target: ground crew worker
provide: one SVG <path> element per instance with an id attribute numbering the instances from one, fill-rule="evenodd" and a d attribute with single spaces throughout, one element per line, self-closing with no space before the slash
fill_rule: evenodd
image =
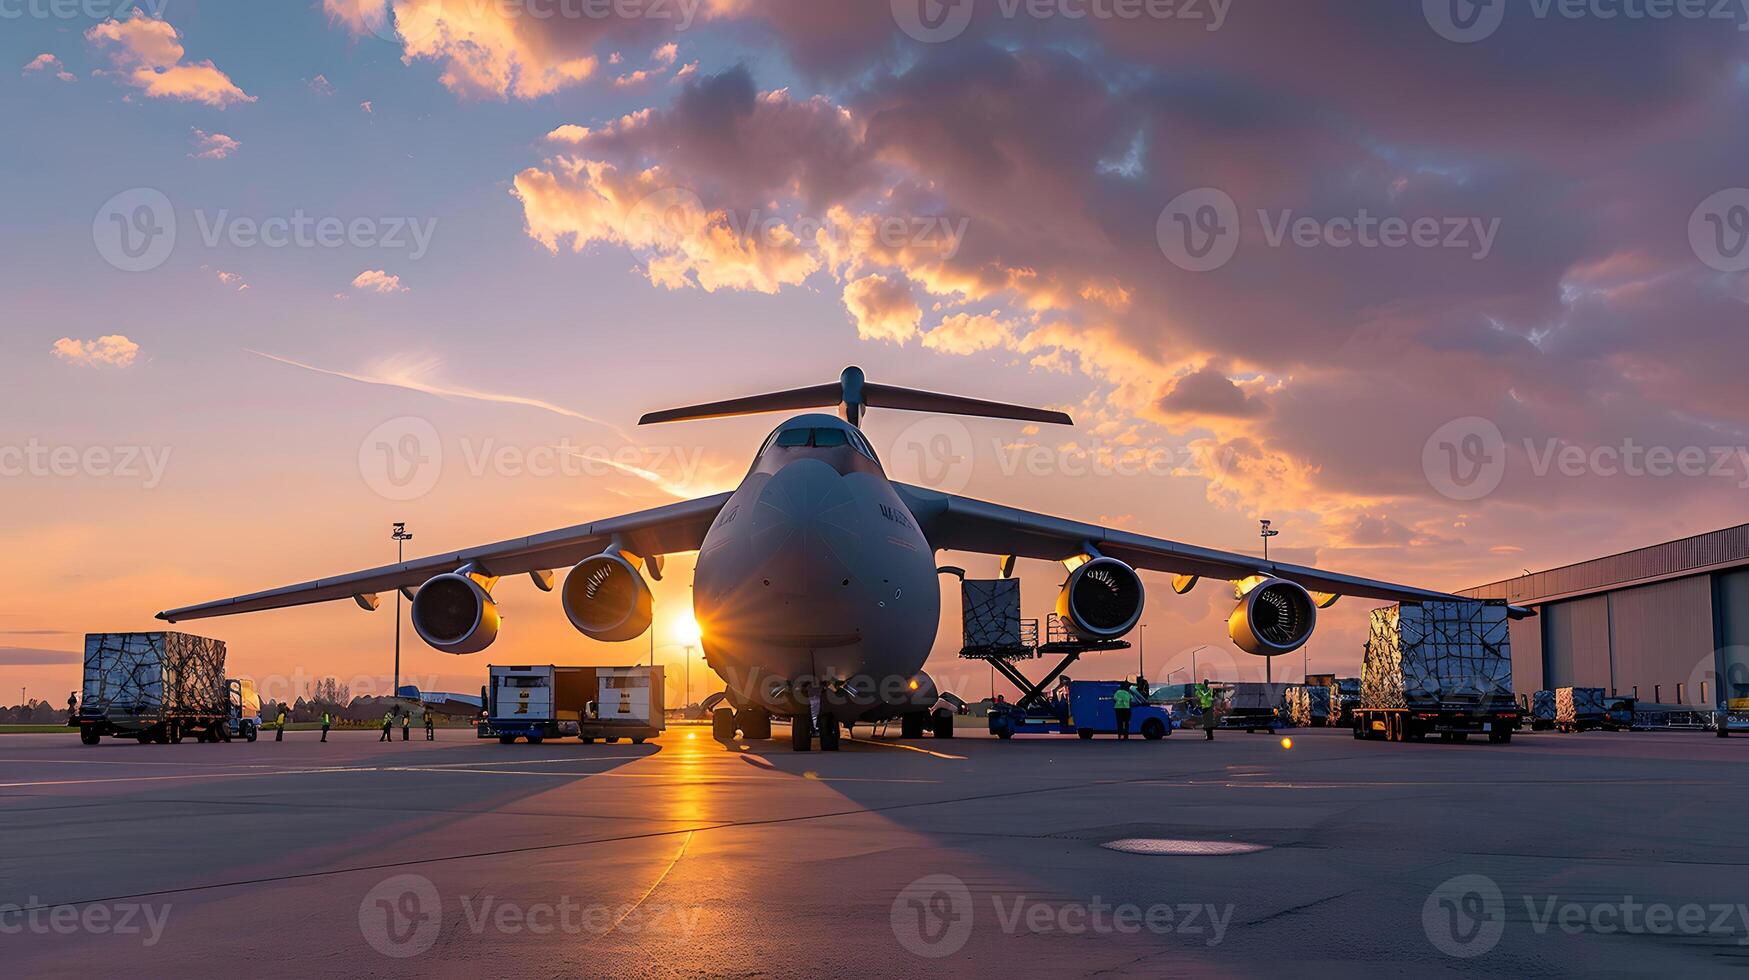
<path id="1" fill-rule="evenodd" d="M 321 742 L 326 742 L 329 732 L 331 724 L 331 714 L 328 710 L 324 710 L 321 720 Z"/>
<path id="2" fill-rule="evenodd" d="M 275 741 L 283 741 L 283 737 L 287 719 L 287 715 L 285 707 L 282 703 L 277 714 L 276 737 Z"/>
<path id="3" fill-rule="evenodd" d="M 1206 740 L 1213 740 L 1217 718 L 1214 706 L 1213 692 L 1206 681 L 1197 688 L 1197 698 L 1201 709 L 1203 726 L 1205 731 Z"/>
<path id="4" fill-rule="evenodd" d="M 1113 695 L 1114 711 L 1119 740 L 1128 740 L 1133 696 L 1128 681 L 1122 681 Z"/>
<path id="5" fill-rule="evenodd" d="M 401 715 L 401 726 L 402 742 L 410 741 L 409 725 L 410 726 L 411 713 L 409 709 Z"/>
<path id="6" fill-rule="evenodd" d="M 434 741 L 434 719 L 429 707 L 422 709 L 423 722 L 427 741 Z"/>
<path id="7" fill-rule="evenodd" d="M 385 713 L 382 723 L 380 742 L 386 742 L 391 741 L 391 735 L 394 711 L 392 710 Z"/>

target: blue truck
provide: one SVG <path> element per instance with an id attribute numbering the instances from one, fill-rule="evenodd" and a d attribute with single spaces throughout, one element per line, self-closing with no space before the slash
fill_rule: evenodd
<path id="1" fill-rule="evenodd" d="M 1002 740 L 1017 734 L 1074 734 L 1083 739 L 1118 734 L 1113 696 L 1121 683 L 1116 681 L 1063 681 L 1049 697 L 1041 697 L 1023 705 L 999 705 L 990 712 L 989 731 Z M 1149 740 L 1156 740 L 1169 736 L 1175 724 L 1171 706 L 1157 701 L 1144 702 L 1138 695 L 1134 697 L 1129 726 L 1130 732 Z"/>

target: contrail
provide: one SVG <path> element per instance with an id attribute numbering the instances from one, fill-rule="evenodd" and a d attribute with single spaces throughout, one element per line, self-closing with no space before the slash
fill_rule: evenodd
<path id="1" fill-rule="evenodd" d="M 319 367 L 271 353 L 245 348 L 248 353 L 302 369 L 367 384 L 395 387 L 446 398 L 455 398 L 528 407 L 606 427 L 627 441 L 633 441 L 627 433 L 612 423 L 551 402 L 517 395 L 488 392 L 462 387 L 440 386 L 423 381 L 407 372 L 384 375 L 361 374 Z"/>

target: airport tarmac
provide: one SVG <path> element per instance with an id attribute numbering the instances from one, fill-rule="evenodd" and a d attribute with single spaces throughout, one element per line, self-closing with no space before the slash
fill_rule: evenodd
<path id="1" fill-rule="evenodd" d="M 80 746 L 74 734 L 0 736 L 0 940 L 10 976 L 623 976 L 1196 976 L 1708 974 L 1749 966 L 1749 851 L 1740 829 L 1749 801 L 1749 740 L 1690 733 L 1521 734 L 1511 745 L 1357 742 L 1341 729 L 1294 730 L 1290 749 L 1271 735 L 1177 733 L 1161 742 L 1037 738 L 848 742 L 840 753 L 791 753 L 781 726 L 774 741 L 720 744 L 701 728 L 679 728 L 648 744 L 498 744 L 446 729 L 436 742 L 378 743 L 376 733 L 289 733 L 283 743 Z M 1124 839 L 1190 841 L 1193 853 L 1136 854 L 1104 846 Z"/>

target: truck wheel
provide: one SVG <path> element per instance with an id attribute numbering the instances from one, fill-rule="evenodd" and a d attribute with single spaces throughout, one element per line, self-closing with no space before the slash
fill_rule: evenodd
<path id="1" fill-rule="evenodd" d="M 1089 740 L 1093 739 L 1095 733 L 1090 730 L 1082 729 L 1077 731 L 1078 737 L 1083 740 Z"/>
<path id="2" fill-rule="evenodd" d="M 179 744 L 183 741 L 184 733 L 180 725 L 173 722 L 169 724 L 168 733 L 168 741 L 173 744 Z"/>
<path id="3" fill-rule="evenodd" d="M 1357 716 L 1353 721 L 1351 726 L 1353 738 L 1357 740 L 1364 739 L 1366 734 L 1363 727 L 1363 722 L 1361 718 Z"/>
<path id="4" fill-rule="evenodd" d="M 639 736 L 635 736 L 631 738 L 632 745 L 641 745 L 645 743 L 647 737 Z"/>
<path id="5" fill-rule="evenodd" d="M 80 731 L 81 742 L 86 745 L 95 745 L 99 744 L 101 737 L 97 730 L 93 727 L 83 727 Z"/>
<path id="6" fill-rule="evenodd" d="M 606 737 L 603 742 L 610 744 L 616 744 L 620 741 L 619 737 Z"/>
<path id="7" fill-rule="evenodd" d="M 840 735 L 840 728 L 837 719 L 829 712 L 823 712 L 820 718 L 820 728 L 819 737 L 821 751 L 839 751 Z"/>
<path id="8" fill-rule="evenodd" d="M 811 719 L 806 715 L 799 715 L 791 719 L 791 731 L 792 751 L 801 752 L 811 751 L 812 746 L 812 729 Z"/>
<path id="9" fill-rule="evenodd" d="M 497 737 L 500 744 L 507 745 L 513 744 L 516 740 L 516 736 L 510 735 L 501 735 Z"/>
<path id="10" fill-rule="evenodd" d="M 255 725 L 249 724 L 245 726 L 245 735 L 246 741 L 252 743 L 257 741 L 258 731 Z"/>
<path id="11" fill-rule="evenodd" d="M 527 736 L 527 740 L 530 745 L 540 745 L 544 740 L 544 735 L 532 735 Z"/>
<path id="12" fill-rule="evenodd" d="M 1468 733 L 1458 732 L 1459 733 L 1454 733 L 1453 738 L 1455 742 L 1466 742 L 1468 739 Z"/>
<path id="13" fill-rule="evenodd" d="M 1159 740 L 1165 736 L 1166 731 L 1162 723 L 1157 719 L 1151 719 L 1144 722 L 1140 730 L 1143 737 L 1148 740 Z"/>
<path id="14" fill-rule="evenodd" d="M 580 741 L 584 744 L 593 744 L 597 740 L 592 737 L 586 737 L 580 736 Z"/>
<path id="15" fill-rule="evenodd" d="M 953 713 L 945 709 L 940 709 L 935 713 L 933 718 L 932 733 L 933 737 L 939 739 L 948 739 L 954 737 Z"/>
<path id="16" fill-rule="evenodd" d="M 923 737 L 925 724 L 927 717 L 923 712 L 908 712 L 900 716 L 901 726 L 901 739 L 918 739 Z"/>
<path id="17" fill-rule="evenodd" d="M 749 740 L 766 740 L 771 738 L 771 717 L 769 712 L 761 708 L 751 707 L 736 712 L 735 722 L 743 737 Z"/>
<path id="18" fill-rule="evenodd" d="M 736 734 L 736 722 L 734 709 L 727 707 L 718 707 L 712 711 L 712 736 L 719 741 L 729 741 L 734 739 Z"/>

